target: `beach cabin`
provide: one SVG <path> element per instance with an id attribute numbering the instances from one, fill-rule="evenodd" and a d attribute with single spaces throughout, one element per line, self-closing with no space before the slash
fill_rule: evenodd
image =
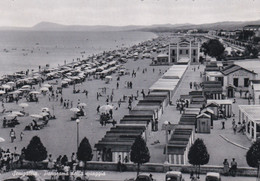
<path id="1" fill-rule="evenodd" d="M 217 100 L 208 99 L 207 102 L 206 108 L 207 107 L 211 108 L 214 112 L 214 113 L 216 116 L 215 111 L 216 108 L 218 112 L 217 111 L 217 116 L 218 118 L 223 116 L 226 117 L 231 117 L 233 114 L 232 108 L 233 100 L 229 99 Z M 214 106 L 217 105 L 218 107 Z"/>
<path id="2" fill-rule="evenodd" d="M 190 128 L 179 128 L 177 127 L 172 134 L 170 139 L 167 144 L 167 150 L 168 159 L 169 163 L 174 164 L 180 165 L 184 165 L 188 164 L 188 152 L 190 147 L 193 143 L 195 138 L 194 129 Z"/>
<path id="3" fill-rule="evenodd" d="M 223 86 L 223 82 L 224 78 L 223 74 L 219 71 L 206 71 L 205 74 L 205 81 L 217 81 L 221 82 L 222 87 Z"/>
<path id="4" fill-rule="evenodd" d="M 223 89 L 221 83 L 222 82 L 216 81 L 204 81 L 203 84 L 203 93 L 207 99 L 224 99 L 223 93 Z"/>
<path id="5" fill-rule="evenodd" d="M 108 130 L 106 134 L 96 145 L 95 143 L 95 147 L 97 151 L 101 156 L 100 160 L 101 159 L 102 161 L 111 162 L 116 162 L 121 161 L 122 164 L 124 159 L 125 158 L 127 157 L 130 162 L 130 155 L 131 147 L 137 137 L 140 135 L 146 140 L 146 126 L 144 125 L 137 125 L 133 124 L 129 125 L 124 124 L 122 125 L 118 124 L 109 131 Z"/>
<path id="6" fill-rule="evenodd" d="M 205 113 L 202 113 L 196 117 L 197 119 L 197 133 L 210 133 L 211 125 L 211 116 Z"/>
<path id="7" fill-rule="evenodd" d="M 157 105 L 139 105 L 135 106 L 132 110 L 149 110 L 154 111 L 155 115 L 155 119 L 159 120 L 161 118 L 162 114 L 162 110 L 161 106 Z"/>
<path id="8" fill-rule="evenodd" d="M 142 116 L 150 116 L 148 117 L 152 116 L 152 121 L 150 122 L 151 124 L 151 130 L 154 131 L 158 130 L 158 119 L 155 118 L 155 112 L 151 110 L 131 110 L 130 112 L 129 110 L 129 115 Z"/>
<path id="9" fill-rule="evenodd" d="M 165 108 L 168 104 L 169 103 L 165 97 L 163 96 L 156 96 L 152 95 L 148 94 L 150 95 L 144 96 L 146 97 L 142 100 L 147 101 L 153 101 L 160 102 L 161 103 L 163 108 Z"/>
<path id="10" fill-rule="evenodd" d="M 201 113 L 204 113 L 210 116 L 211 124 L 211 128 L 213 129 L 214 124 L 213 126 L 214 115 L 214 111 L 213 110 L 209 108 L 206 108 L 202 110 Z"/>
<path id="11" fill-rule="evenodd" d="M 252 142 L 255 141 L 260 138 L 260 105 L 239 105 L 239 120 L 241 123 L 245 122 L 246 132 L 245 130 L 246 135 Z"/>
<path id="12" fill-rule="evenodd" d="M 196 124 L 196 120 L 197 114 L 182 114 L 181 116 L 178 124 L 181 125 L 186 125 L 192 127 L 190 128 L 195 128 Z"/>
<path id="13" fill-rule="evenodd" d="M 170 97 L 169 99 L 169 94 L 167 92 L 161 91 L 157 92 L 155 91 L 151 91 L 149 95 L 150 96 L 156 96 L 163 97 L 168 103 L 169 105 Z"/>

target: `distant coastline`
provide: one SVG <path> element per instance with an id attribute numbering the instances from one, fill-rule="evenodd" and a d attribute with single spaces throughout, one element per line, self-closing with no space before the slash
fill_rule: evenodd
<path id="1" fill-rule="evenodd" d="M 152 32 L 132 31 L 103 32 L 61 31 L 10 31 L 1 30 L 0 33 L 0 64 L 2 65 L 0 69 L 0 76 L 7 74 L 12 74 L 18 71 L 24 71 L 28 69 L 37 71 L 39 66 L 44 67 L 47 63 L 53 68 L 59 65 L 63 65 L 65 60 L 68 63 L 79 58 L 82 60 L 87 58 L 88 56 L 101 53 L 105 51 L 112 51 L 123 47 L 128 48 L 139 43 L 159 37 L 158 35 Z"/>

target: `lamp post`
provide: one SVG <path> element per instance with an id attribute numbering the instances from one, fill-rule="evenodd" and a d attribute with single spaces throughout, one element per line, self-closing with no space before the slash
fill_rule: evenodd
<path id="1" fill-rule="evenodd" d="M 166 140 L 165 155 L 165 162 L 168 163 L 168 128 L 167 130 L 169 123 L 170 122 L 166 121 L 164 122 L 165 128 Z"/>
<path id="2" fill-rule="evenodd" d="M 78 119 L 76 119 L 77 127 L 77 150 L 79 146 L 79 126 L 80 120 Z"/>

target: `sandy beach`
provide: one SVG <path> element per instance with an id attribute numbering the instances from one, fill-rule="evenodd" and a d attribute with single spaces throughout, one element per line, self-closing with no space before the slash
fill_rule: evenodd
<path id="1" fill-rule="evenodd" d="M 139 92 L 139 99 L 141 99 L 141 95 L 140 93 L 143 88 L 147 94 L 148 88 L 162 75 L 159 75 L 159 69 L 162 73 L 170 67 L 164 66 L 150 67 L 151 59 L 140 59 L 136 61 L 130 60 L 124 65 L 130 73 L 129 75 L 120 76 L 119 89 L 116 89 L 116 74 L 112 75 L 113 79 L 108 85 L 104 81 L 97 79 L 87 80 L 81 84 L 76 84 L 76 89 L 84 90 L 88 90 L 88 97 L 83 93 L 73 94 L 73 85 L 63 89 L 63 98 L 73 102 L 73 107 L 76 107 L 78 102 L 86 103 L 87 105 L 85 109 L 86 116 L 80 118 L 79 128 L 80 140 L 84 137 L 88 138 L 93 149 L 95 144 L 105 135 L 105 132 L 109 130 L 112 125 L 110 124 L 102 127 L 98 121 L 99 117 L 96 110 L 98 105 L 102 106 L 106 104 L 106 97 L 112 93 L 112 89 L 114 89 L 114 97 L 113 102 L 108 104 L 118 107 L 117 103 L 119 99 L 122 99 L 123 95 L 129 96 L 136 95 L 137 89 Z M 12 144 L 9 137 L 10 128 L 1 128 L 1 135 L 7 142 L 1 143 L 2 149 L 9 149 L 13 151 L 16 145 L 18 152 L 24 147 L 26 147 L 33 136 L 38 135 L 47 149 L 48 153 L 52 154 L 55 158 L 60 155 L 66 155 L 70 158 L 71 153 L 76 151 L 77 138 L 76 129 L 76 122 L 69 119 L 74 115 L 69 109 L 64 109 L 62 105 L 60 105 L 60 94 L 58 101 L 53 100 L 49 101 L 49 96 L 39 95 L 39 103 L 28 103 L 29 105 L 24 111 L 30 114 L 37 114 L 41 112 L 41 108 L 48 107 L 52 113 L 53 112 L 52 108 L 54 107 L 54 114 L 57 119 L 51 120 L 49 121 L 48 125 L 41 130 L 28 131 L 24 131 L 25 126 L 32 122 L 33 117 L 18 117 L 18 119 L 21 124 L 16 126 L 14 129 L 18 138 Z M 121 106 L 118 110 L 114 110 L 114 118 L 117 122 L 128 112 L 127 103 L 122 103 Z M 14 103 L 5 103 L 6 110 L 21 110 L 23 109 Z M 108 88 L 105 95 L 103 95 L 97 102 L 96 94 L 104 87 Z M 133 89 L 125 88 L 125 81 L 133 81 Z M 24 133 L 24 137 L 23 141 L 19 141 L 19 136 L 22 130 Z M 136 78 L 131 78 L 131 73 L 134 69 L 137 73 Z M 147 68 L 147 73 L 142 73 L 143 68 Z M 26 101 L 23 97 L 18 104 Z M 33 86 L 38 90 L 39 90 L 39 86 Z M 57 85 L 54 85 L 54 90 L 56 90 Z M 6 115 L 1 115 L 2 119 Z M 137 70 L 139 66 L 139 72 Z M 133 105 L 137 102 L 136 100 Z"/>

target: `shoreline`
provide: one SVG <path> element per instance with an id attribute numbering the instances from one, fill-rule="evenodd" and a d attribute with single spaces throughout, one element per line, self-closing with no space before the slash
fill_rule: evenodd
<path id="1" fill-rule="evenodd" d="M 104 49 L 95 51 L 95 53 L 90 52 L 88 53 L 85 52 L 89 50 L 92 51 L 94 47 L 98 48 L 103 43 L 97 44 L 93 47 L 88 47 L 92 49 L 89 49 L 85 50 L 84 46 L 79 48 L 81 49 L 70 50 L 71 55 L 66 56 L 70 58 L 67 58 L 60 53 L 62 52 L 58 53 L 61 55 L 55 55 L 56 50 L 54 50 L 54 52 L 50 52 L 49 55 L 45 55 L 51 58 L 44 58 L 43 60 L 46 59 L 59 60 L 52 63 L 46 63 L 45 64 L 41 63 L 37 65 L 36 64 L 26 69 L 20 69 L 16 71 L 9 72 L 1 74 L 0 75 L 2 77 L 6 75 L 11 75 L 15 73 L 16 72 L 26 71 L 27 69 L 32 70 L 37 70 L 38 72 L 38 66 L 44 67 L 48 64 L 50 65 L 50 68 L 57 68 L 59 64 L 59 66 L 64 65 L 64 61 L 65 59 L 67 63 L 73 63 L 73 60 L 77 60 L 78 58 L 81 60 L 88 59 L 92 56 L 96 56 L 103 53 L 104 52 L 109 52 L 118 51 L 122 49 L 128 49 L 139 44 L 147 41 L 151 41 L 153 39 L 158 38 L 158 35 L 152 32 L 136 31 L 120 31 L 116 32 L 112 31 L 102 32 L 86 31 L 88 32 L 82 31 L 23 31 L 15 30 L 11 33 L 17 32 L 30 33 L 30 32 L 39 33 L 41 32 L 46 33 L 55 33 L 59 32 L 67 34 L 68 33 L 87 33 L 94 34 L 96 33 L 101 34 L 106 33 L 116 35 L 118 32 L 124 34 L 125 32 L 129 33 L 127 32 L 133 33 L 129 36 L 129 40 L 125 43 L 130 43 L 130 44 L 126 46 L 122 46 L 122 48 L 116 47 L 117 46 L 112 44 L 114 40 L 109 40 L 112 46 L 112 50 L 109 50 L 109 47 L 102 47 L 106 49 Z M 153 35 L 149 37 L 144 40 L 139 40 L 137 43 L 136 40 L 131 40 L 131 36 L 135 35 L 133 34 L 136 33 L 142 33 L 149 34 Z M 22 53 L 20 56 L 22 60 L 27 58 L 29 60 L 27 64 L 29 64 L 30 64 L 30 60 L 31 61 L 36 62 L 33 60 L 41 58 L 42 59 L 42 56 L 43 52 L 35 53 L 39 55 L 36 56 L 28 54 L 28 56 L 23 57 Z M 13 49 L 18 49 L 16 48 L 11 46 L 11 47 L 7 50 L 13 54 L 11 55 L 2 53 L 2 59 L 7 60 L 9 56 L 12 60 L 12 56 L 13 56 L 18 53 L 13 53 L 10 51 Z M 36 46 L 35 49 L 31 47 L 32 50 L 36 51 L 36 48 L 40 48 L 42 46 Z M 0 33 L 4 32 L 8 33 L 10 31 L 0 31 Z M 120 36 L 118 34 L 118 42 L 120 40 Z M 81 54 L 82 50 L 85 54 Z M 93 41 L 89 39 L 90 43 Z M 28 47 L 24 49 L 27 51 Z M 37 43 L 37 40 L 34 41 Z M 21 46 L 19 49 L 22 49 Z M 23 64 L 24 67 L 26 64 Z M 3 45 L 4 51 L 5 49 Z M 68 51 L 66 50 L 64 49 L 64 51 Z M 14 56 L 18 56 L 20 55 L 16 55 Z M 54 43 L 53 46 L 55 46 Z M 50 55 L 53 54 L 54 53 L 54 55 Z M 20 52 L 21 53 L 24 51 Z"/>

